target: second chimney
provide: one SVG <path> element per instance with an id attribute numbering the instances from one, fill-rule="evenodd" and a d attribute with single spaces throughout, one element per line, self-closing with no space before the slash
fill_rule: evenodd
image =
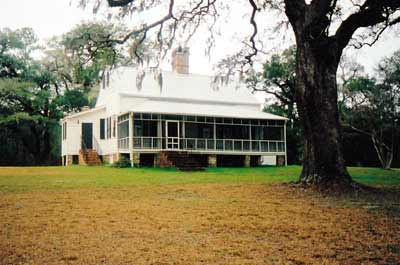
<path id="1" fill-rule="evenodd" d="M 172 67 L 174 72 L 181 74 L 188 74 L 189 72 L 189 48 L 184 48 L 180 47 L 172 51 Z"/>

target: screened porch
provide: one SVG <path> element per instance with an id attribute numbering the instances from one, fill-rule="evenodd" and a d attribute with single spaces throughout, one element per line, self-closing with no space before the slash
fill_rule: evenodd
<path id="1" fill-rule="evenodd" d="M 197 152 L 216 153 L 235 153 L 268 154 L 284 155 L 286 150 L 285 135 L 286 131 L 285 124 L 285 120 L 250 119 L 246 119 L 223 117 L 214 117 L 179 115 L 144 113 L 126 113 L 118 117 L 118 147 L 121 153 L 130 152 L 130 146 L 134 151 L 151 152 L 165 150 L 177 150 Z"/>

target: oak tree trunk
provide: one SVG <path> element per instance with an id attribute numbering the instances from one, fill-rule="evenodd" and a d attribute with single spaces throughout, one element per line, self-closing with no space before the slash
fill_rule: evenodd
<path id="1" fill-rule="evenodd" d="M 312 43 L 306 40 L 297 43 L 296 88 L 296 99 L 304 135 L 304 146 L 303 169 L 300 178 L 301 184 L 311 185 L 321 188 L 329 189 L 346 186 L 349 187 L 351 183 L 351 178 L 346 169 L 341 146 L 341 129 L 339 123 L 337 100 L 337 85 L 336 76 L 340 55 L 335 47 L 331 47 L 332 43 L 314 42 Z"/>

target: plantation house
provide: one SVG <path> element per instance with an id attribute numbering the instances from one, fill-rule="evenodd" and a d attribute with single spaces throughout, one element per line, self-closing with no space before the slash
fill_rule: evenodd
<path id="1" fill-rule="evenodd" d="M 191 167 L 202 166 L 254 166 L 267 161 L 284 165 L 286 160 L 286 118 L 266 113 L 261 110 L 261 105 L 251 92 L 243 85 L 236 82 L 217 82 L 213 77 L 193 74 L 189 74 L 189 54 L 187 49 L 177 49 L 172 54 L 173 71 L 141 71 L 134 68 L 122 67 L 105 72 L 95 108 L 69 115 L 62 120 L 62 156 L 64 165 L 77 164 L 97 164 L 104 160 L 112 164 L 122 156 L 129 158 L 132 165 L 155 166 L 167 167 L 185 164 Z"/>

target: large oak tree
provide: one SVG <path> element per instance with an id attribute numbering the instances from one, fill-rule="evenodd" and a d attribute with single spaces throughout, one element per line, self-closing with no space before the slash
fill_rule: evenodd
<path id="1" fill-rule="evenodd" d="M 361 47 L 366 44 L 372 45 L 386 29 L 400 22 L 400 0 L 353 0 L 349 1 L 327 0 L 249 0 L 242 3 L 247 9 L 243 8 L 243 12 L 249 14 L 249 22 L 253 28 L 245 45 L 250 48 L 245 52 L 240 52 L 235 58 L 242 62 L 251 62 L 259 51 L 257 40 L 258 28 L 261 24 L 267 24 L 272 17 L 267 17 L 265 21 L 256 20 L 256 15 L 263 11 L 272 9 L 279 10 L 286 15 L 286 19 L 294 33 L 297 48 L 296 57 L 296 65 L 295 96 L 304 134 L 304 155 L 303 168 L 300 178 L 300 182 L 307 185 L 313 185 L 320 188 L 349 187 L 352 181 L 346 169 L 341 147 L 341 134 L 339 122 L 337 103 L 337 81 L 336 76 L 338 67 L 343 51 L 349 44 Z M 219 9 L 229 8 L 229 3 L 216 0 L 201 0 L 179 1 L 169 0 L 164 15 L 153 21 L 134 26 L 125 36 L 114 41 L 121 43 L 134 39 L 140 44 L 153 33 L 160 46 L 160 50 L 170 48 L 179 30 L 185 31 L 187 36 L 192 36 L 201 25 L 207 25 L 212 36 L 213 27 L 221 17 Z M 107 3 L 109 7 L 118 8 L 118 15 L 123 16 L 127 14 L 139 15 L 146 10 L 159 10 L 167 1 L 147 0 L 96 0 L 94 6 L 95 11 L 103 4 Z M 83 5 L 89 1 L 81 0 Z M 210 36 L 211 42 L 216 39 Z"/>

